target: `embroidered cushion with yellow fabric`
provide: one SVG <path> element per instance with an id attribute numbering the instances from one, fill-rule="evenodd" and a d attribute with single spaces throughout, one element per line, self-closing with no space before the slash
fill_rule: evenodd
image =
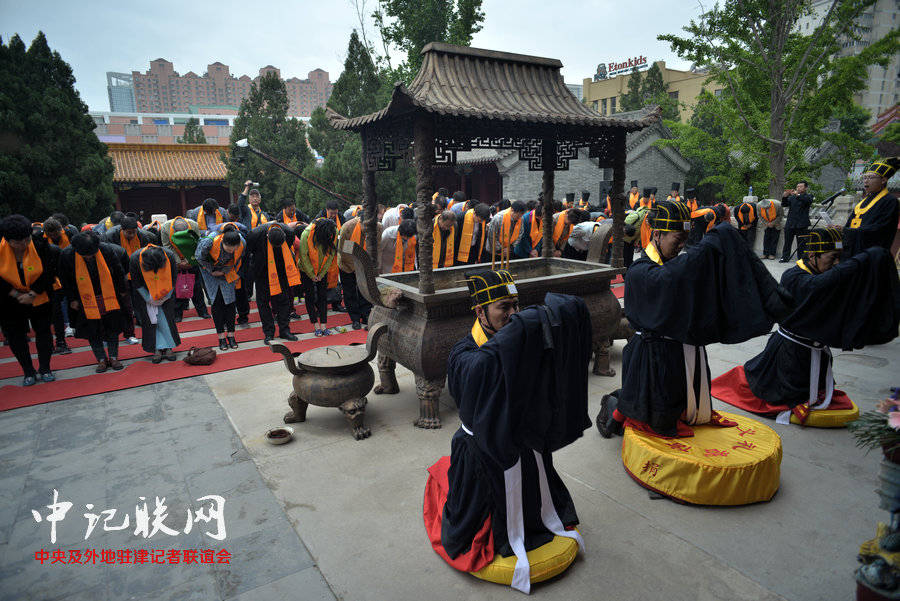
<path id="1" fill-rule="evenodd" d="M 712 425 L 693 426 L 694 437 L 667 439 L 652 436 L 629 427 L 625 428 L 622 451 L 624 468 L 639 484 L 674 499 L 694 504 L 717 505 L 739 505 L 771 500 L 779 486 L 782 449 L 780 437 L 773 429 L 751 418 L 719 411 L 721 415 L 738 423 L 737 427 L 719 427 Z"/>

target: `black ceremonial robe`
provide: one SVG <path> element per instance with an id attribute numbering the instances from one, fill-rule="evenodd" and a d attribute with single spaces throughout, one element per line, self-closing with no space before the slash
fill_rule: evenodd
<path id="1" fill-rule="evenodd" d="M 791 292 L 798 304 L 797 310 L 781 322 L 781 331 L 772 334 L 764 350 L 744 365 L 745 375 L 753 395 L 769 404 L 793 407 L 810 400 L 810 365 L 813 349 L 791 340 L 788 336 L 812 346 L 858 349 L 868 344 L 886 343 L 897 336 L 900 317 L 900 285 L 894 263 L 888 251 L 878 246 L 862 251 L 822 274 L 813 274 L 798 265 L 786 271 L 782 276 L 781 285 Z M 826 376 L 833 357 L 827 352 L 820 352 L 818 390 L 826 390 Z"/>
<path id="2" fill-rule="evenodd" d="M 677 436 L 677 422 L 687 407 L 688 385 L 685 364 L 685 352 L 698 352 L 705 357 L 703 346 L 717 342 L 729 344 L 738 343 L 769 332 L 774 322 L 788 314 L 792 308 L 790 296 L 777 282 L 731 224 L 723 223 L 709 231 L 701 241 L 673 259 L 659 265 L 645 255 L 632 264 L 625 276 L 625 315 L 638 333 L 628 343 L 623 352 L 623 373 L 618 408 L 626 417 L 648 424 L 657 434 L 668 437 Z M 696 397 L 709 390 L 710 374 L 706 366 L 696 370 L 691 386 Z M 685 349 L 685 344 L 698 348 Z"/>
<path id="3" fill-rule="evenodd" d="M 889 192 L 860 216 L 861 222 L 856 228 L 852 227 L 855 216 L 854 205 L 851 209 L 846 223 L 843 230 L 843 255 L 845 259 L 853 256 L 865 249 L 877 246 L 890 250 L 897 231 L 900 208 L 897 197 Z M 862 207 L 873 196 L 869 195 L 862 200 Z"/>
<path id="4" fill-rule="evenodd" d="M 490 516 L 495 550 L 501 556 L 521 555 L 515 552 L 515 535 L 508 532 L 507 521 L 522 527 L 525 552 L 551 541 L 555 533 L 541 515 L 540 467 L 545 472 L 552 504 L 561 526 L 572 527 L 579 522 L 570 494 L 552 465 L 552 452 L 578 439 L 591 424 L 587 409 L 587 378 L 591 349 L 591 321 L 584 301 L 577 297 L 550 293 L 545 296 L 545 305 L 527 308 L 515 315 L 496 335 L 479 346 L 471 333 L 454 346 L 448 360 L 448 389 L 458 405 L 462 426 L 451 442 L 451 462 L 448 474 L 449 488 L 441 525 L 441 544 L 452 559 L 470 549 L 475 534 Z M 521 470 L 521 490 L 511 484 L 511 476 Z M 521 502 L 521 512 L 511 509 Z"/>

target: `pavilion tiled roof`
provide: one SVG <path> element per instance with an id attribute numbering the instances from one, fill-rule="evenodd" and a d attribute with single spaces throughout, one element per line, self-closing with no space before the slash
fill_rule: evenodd
<path id="1" fill-rule="evenodd" d="M 114 163 L 114 184 L 134 183 L 225 182 L 227 169 L 219 158 L 220 151 L 228 153 L 229 147 L 225 145 L 185 144 L 125 144 L 109 143 L 108 152 Z"/>
<path id="2" fill-rule="evenodd" d="M 562 64 L 559 60 L 431 42 L 422 50 L 423 62 L 418 74 L 408 87 L 397 82 L 389 105 L 378 112 L 354 118 L 345 118 L 333 111 L 328 110 L 328 117 L 334 127 L 340 129 L 358 130 L 372 124 L 419 109 L 443 116 L 536 124 L 623 128 L 628 131 L 641 129 L 656 122 L 660 118 L 657 109 L 626 117 L 603 115 L 581 103 L 566 87 L 560 71 Z"/>

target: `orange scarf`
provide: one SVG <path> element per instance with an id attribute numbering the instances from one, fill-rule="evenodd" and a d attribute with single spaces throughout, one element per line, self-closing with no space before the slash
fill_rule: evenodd
<path id="1" fill-rule="evenodd" d="M 465 213 L 463 225 L 459 244 L 458 259 L 459 263 L 467 263 L 469 258 L 469 254 L 472 247 L 472 239 L 474 235 L 475 215 L 474 209 L 470 209 Z M 476 263 L 480 263 L 484 243 L 478 245 Z"/>
<path id="2" fill-rule="evenodd" d="M 101 314 L 88 268 L 85 259 L 79 254 L 75 252 L 75 271 L 77 288 L 85 315 L 88 319 L 101 319 Z M 111 312 L 120 308 L 111 274 L 102 252 L 98 250 L 94 256 L 100 283 L 102 301 L 106 312 Z"/>
<path id="3" fill-rule="evenodd" d="M 209 230 L 207 222 L 207 218 L 205 214 L 204 210 L 201 206 L 196 220 L 201 230 Z M 221 223 L 223 219 L 220 212 L 217 210 L 215 213 L 215 223 L 217 224 Z"/>
<path id="4" fill-rule="evenodd" d="M 297 286 L 301 285 L 300 275 L 294 258 L 286 242 L 280 245 L 282 252 L 282 257 L 289 286 Z M 272 245 L 267 239 L 267 261 L 269 288 L 271 296 L 279 295 L 282 291 L 276 265 L 274 258 L 274 250 Z"/>
<path id="5" fill-rule="evenodd" d="M 568 223 L 566 217 L 569 210 L 564 210 L 558 214 L 556 223 L 553 234 L 554 245 L 558 248 L 565 244 L 572 231 L 572 225 Z"/>
<path id="6" fill-rule="evenodd" d="M 532 210 L 530 219 L 531 223 L 530 228 L 530 236 L 532 249 L 534 249 L 540 241 L 542 236 L 542 218 L 538 218 L 534 210 Z"/>
<path id="7" fill-rule="evenodd" d="M 749 210 L 746 215 L 740 211 L 740 207 L 736 207 L 735 216 L 741 230 L 747 230 L 755 220 L 755 211 L 752 205 L 748 204 Z"/>
<path id="8" fill-rule="evenodd" d="M 646 198 L 641 198 L 640 201 L 640 207 L 651 208 L 653 208 L 654 204 L 654 202 L 652 198 L 648 197 Z"/>
<path id="9" fill-rule="evenodd" d="M 249 207 L 251 214 L 251 229 L 256 227 L 261 224 L 267 223 L 268 221 L 267 217 L 263 213 L 261 209 L 258 209 L 258 211 L 251 206 Z"/>
<path id="10" fill-rule="evenodd" d="M 282 219 L 283 223 L 296 223 L 298 222 L 296 210 L 294 213 L 293 217 L 288 217 L 286 212 L 283 208 L 281 215 L 282 213 Z"/>
<path id="11" fill-rule="evenodd" d="M 125 237 L 120 228 L 119 237 L 120 246 L 125 250 L 129 257 L 135 252 L 141 248 L 139 236 L 135 235 L 134 239 L 129 239 Z M 131 279 L 130 273 L 127 274 L 127 279 Z"/>
<path id="12" fill-rule="evenodd" d="M 777 214 L 777 210 L 774 203 L 770 203 L 768 208 L 763 208 L 760 213 L 767 222 L 773 222 L 776 218 Z"/>
<path id="13" fill-rule="evenodd" d="M 322 258 L 321 263 L 319 260 L 319 248 L 314 241 L 314 237 L 316 225 L 315 221 L 307 228 L 309 232 L 307 239 L 307 248 L 309 259 L 315 275 L 318 276 L 321 269 L 331 253 L 326 253 Z M 332 265 L 336 264 L 333 260 Z M 330 270 L 328 274 L 330 276 Z"/>
<path id="14" fill-rule="evenodd" d="M 415 270 L 416 236 L 411 236 L 407 242 L 407 248 L 405 253 L 403 253 L 403 243 L 402 236 L 398 234 L 395 247 L 395 257 L 392 269 L 392 273 L 397 273 Z"/>
<path id="15" fill-rule="evenodd" d="M 148 248 L 152 247 L 161 248 L 151 244 L 140 251 L 139 262 L 141 266 L 142 276 L 151 298 L 157 301 L 162 300 L 173 288 L 173 282 L 171 264 L 167 254 L 164 266 L 160 270 L 152 271 L 143 268 L 142 257 L 144 251 Z"/>
<path id="16" fill-rule="evenodd" d="M 441 230 L 438 224 L 439 216 L 434 218 L 433 235 L 433 245 L 437 246 L 436 253 L 434 246 L 432 247 L 433 263 L 433 269 L 437 269 L 439 265 L 439 258 L 440 244 L 443 238 Z M 455 233 L 452 228 L 447 237 L 444 259 L 444 267 L 451 267 L 453 264 Z"/>
<path id="17" fill-rule="evenodd" d="M 31 285 L 43 274 L 43 264 L 31 239 L 23 255 L 22 264 L 22 269 L 24 273 L 24 283 L 19 275 L 17 262 L 14 251 L 4 238 L 0 243 L 0 276 L 14 288 L 18 291 L 28 293 Z M 49 298 L 46 292 L 36 296 L 32 304 L 36 306 L 49 302 Z"/>
<path id="18" fill-rule="evenodd" d="M 691 200 L 686 200 L 685 203 L 692 212 L 697 210 L 698 206 L 698 201 L 695 199 Z"/>
<path id="19" fill-rule="evenodd" d="M 362 220 L 360 216 L 351 234 L 350 239 L 353 242 L 361 246 L 365 251 L 366 243 L 365 236 L 362 235 Z"/>
<path id="20" fill-rule="evenodd" d="M 242 254 L 244 249 L 243 240 L 239 247 L 235 252 L 233 256 L 225 265 L 230 265 L 234 267 L 224 275 L 227 282 L 232 283 L 239 279 L 238 271 L 240 268 Z M 218 265 L 218 260 L 221 252 L 222 240 L 225 234 L 223 233 L 216 236 L 210 249 L 209 256 L 213 258 L 214 265 Z"/>
<path id="21" fill-rule="evenodd" d="M 640 199 L 640 193 L 634 193 L 630 194 L 629 201 L 629 207 L 632 211 L 638 206 Z"/>
<path id="22" fill-rule="evenodd" d="M 503 215 L 501 226 L 501 245 L 505 248 L 509 246 L 511 242 L 517 240 L 519 236 L 522 218 L 517 221 L 510 234 L 512 209 L 508 208 L 503 211 L 504 217 Z"/>
<path id="23" fill-rule="evenodd" d="M 60 239 L 58 244 L 54 242 L 44 233 L 44 237 L 50 244 L 54 244 L 58 246 L 60 250 L 64 249 L 69 246 L 70 242 L 64 228 L 63 229 L 60 235 Z"/>

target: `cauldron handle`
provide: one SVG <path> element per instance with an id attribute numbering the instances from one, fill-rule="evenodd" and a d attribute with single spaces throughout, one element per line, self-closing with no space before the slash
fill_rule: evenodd
<path id="1" fill-rule="evenodd" d="M 378 349 L 378 341 L 381 336 L 387 332 L 388 324 L 384 322 L 380 322 L 371 327 L 367 336 L 366 345 L 368 352 L 368 356 L 366 360 L 368 362 L 372 361 L 376 356 Z"/>

